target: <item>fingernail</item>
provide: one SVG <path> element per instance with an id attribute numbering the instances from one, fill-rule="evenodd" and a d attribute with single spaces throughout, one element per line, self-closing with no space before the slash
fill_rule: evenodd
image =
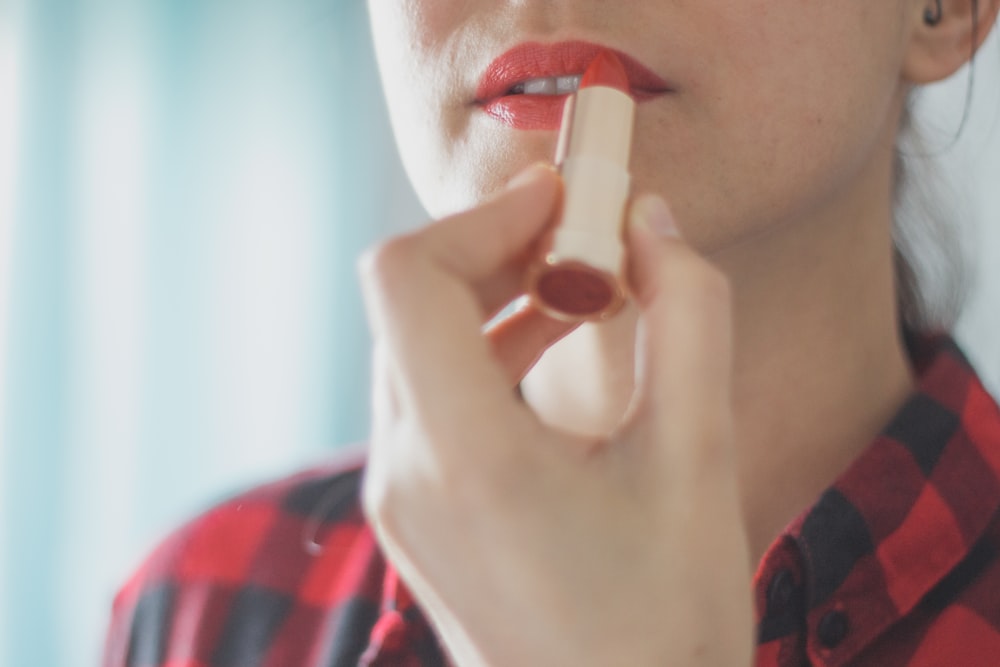
<path id="1" fill-rule="evenodd" d="M 534 164 L 515 175 L 506 185 L 506 189 L 509 190 L 520 188 L 536 181 L 544 175 L 553 172 L 554 168 L 550 165 L 544 162 L 540 162 Z"/>
<path id="2" fill-rule="evenodd" d="M 632 216 L 640 224 L 644 225 L 657 235 L 666 238 L 680 238 L 680 231 L 669 208 L 663 198 L 657 195 L 650 194 L 642 196 L 632 204 Z"/>

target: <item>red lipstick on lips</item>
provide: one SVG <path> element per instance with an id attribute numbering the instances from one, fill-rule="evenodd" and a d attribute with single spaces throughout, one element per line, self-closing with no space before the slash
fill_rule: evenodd
<path id="1" fill-rule="evenodd" d="M 523 82 L 539 79 L 582 75 L 603 51 L 608 51 L 620 62 L 628 83 L 623 89 L 639 103 L 671 91 L 669 84 L 644 65 L 627 54 L 588 42 L 573 41 L 553 44 L 526 43 L 513 48 L 494 60 L 483 75 L 476 92 L 476 103 L 490 116 L 516 129 L 533 130 L 554 130 L 560 127 L 563 108 L 568 94 L 552 94 L 536 95 L 519 93 L 517 89 Z"/>

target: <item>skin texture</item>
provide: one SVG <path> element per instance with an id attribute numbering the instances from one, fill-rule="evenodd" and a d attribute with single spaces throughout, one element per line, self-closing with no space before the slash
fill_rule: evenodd
<path id="1" fill-rule="evenodd" d="M 374 425 L 364 504 L 382 545 L 434 622 L 457 664 L 618 664 L 739 665 L 751 661 L 750 571 L 774 536 L 860 452 L 905 399 L 913 384 L 896 325 L 890 237 L 893 153 L 903 103 L 912 86 L 950 76 L 973 52 L 971 12 L 977 7 L 981 26 L 993 25 L 999 0 L 945 0 L 943 22 L 932 29 L 922 21 L 926 4 L 915 0 L 808 2 L 797 0 L 542 1 L 522 0 L 379 0 L 369 5 L 380 66 L 400 151 L 420 198 L 438 222 L 374 248 L 362 262 L 362 278 L 376 345 Z M 528 309 L 482 336 L 487 317 L 518 294 L 534 242 L 554 217 L 561 186 L 551 170 L 523 168 L 553 155 L 555 132 L 513 130 L 484 115 L 474 103 L 475 86 L 490 60 L 519 42 L 585 39 L 625 50 L 672 83 L 674 92 L 639 106 L 632 169 L 636 192 L 656 193 L 634 202 L 627 237 L 633 306 L 611 323 L 572 331 Z M 522 402 L 510 389 L 524 374 Z"/>

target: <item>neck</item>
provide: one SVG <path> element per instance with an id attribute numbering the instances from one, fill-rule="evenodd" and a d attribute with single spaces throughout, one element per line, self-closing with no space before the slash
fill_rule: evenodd
<path id="1" fill-rule="evenodd" d="M 824 220 L 786 228 L 768 238 L 755 239 L 712 257 L 733 278 L 736 355 L 734 366 L 734 412 L 744 505 L 752 554 L 758 560 L 779 532 L 841 474 L 889 421 L 913 389 L 911 372 L 897 325 L 889 207 L 866 206 L 862 203 L 835 212 Z"/>

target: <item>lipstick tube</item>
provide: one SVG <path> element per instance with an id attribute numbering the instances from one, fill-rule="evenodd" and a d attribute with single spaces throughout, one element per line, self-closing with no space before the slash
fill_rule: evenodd
<path id="1" fill-rule="evenodd" d="M 565 187 L 560 220 L 543 244 L 542 255 L 529 272 L 528 294 L 538 308 L 552 317 L 567 321 L 598 321 L 608 319 L 620 309 L 625 300 L 625 254 L 622 234 L 624 213 L 632 179 L 627 169 L 630 156 L 636 103 L 628 93 L 629 85 L 623 66 L 611 51 L 603 51 L 584 73 L 578 92 L 568 98 L 564 109 L 555 162 L 561 173 Z"/>

